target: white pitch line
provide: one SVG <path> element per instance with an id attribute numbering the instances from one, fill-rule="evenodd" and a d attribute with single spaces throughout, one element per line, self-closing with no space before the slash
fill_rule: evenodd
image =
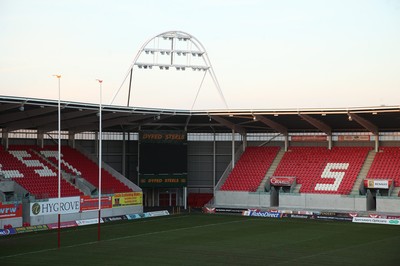
<path id="1" fill-rule="evenodd" d="M 61 249 L 73 248 L 83 246 L 97 244 L 99 244 L 103 242 L 108 242 L 122 240 L 132 238 L 140 237 L 144 236 L 160 234 L 164 233 L 180 231 L 189 229 L 202 228 L 211 226 L 228 224 L 233 223 L 241 222 L 245 221 L 249 221 L 250 219 L 231 221 L 229 222 L 217 223 L 202 225 L 187 227 L 167 230 L 152 232 L 135 235 L 133 235 L 121 237 L 99 241 L 85 242 L 87 243 L 78 244 L 62 247 Z M 36 254 L 51 251 L 57 250 L 59 248 L 49 248 L 51 249 L 46 249 L 29 252 L 21 253 L 10 255 L 0 257 L 0 259 L 10 258 L 15 257 L 33 254 Z M 182 216 L 181 218 L 185 217 L 189 217 L 187 216 Z"/>

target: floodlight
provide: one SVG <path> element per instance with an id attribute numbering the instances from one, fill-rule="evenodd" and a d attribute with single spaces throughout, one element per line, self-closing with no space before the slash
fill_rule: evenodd
<path id="1" fill-rule="evenodd" d="M 159 70 L 169 70 L 170 67 L 174 68 L 178 71 L 184 71 L 188 68 L 190 68 L 194 71 L 209 71 L 209 73 L 227 109 L 228 107 L 216 77 L 205 49 L 201 43 L 193 36 L 187 33 L 179 31 L 168 31 L 155 36 L 144 43 L 135 58 L 132 66 L 136 65 L 140 69 L 152 69 L 152 67 L 159 68 Z M 178 56 L 183 56 L 187 57 L 188 55 L 200 57 L 204 61 L 198 65 L 192 64 L 196 62 L 187 61 L 186 64 L 180 64 Z M 186 49 L 176 49 L 179 47 L 175 47 L 174 38 L 178 41 L 189 41 L 190 43 Z M 170 56 L 168 64 L 161 60 L 161 57 L 153 56 L 157 54 Z M 127 75 L 132 75 L 132 67 Z M 129 94 L 131 90 L 131 83 L 129 86 Z M 128 107 L 129 103 L 130 94 L 128 96 Z M 153 55 L 152 57 L 144 56 L 145 55 Z M 139 59 L 142 63 L 136 63 Z M 167 59 L 164 56 L 162 60 Z M 143 54 L 144 58 L 140 58 Z M 125 83 L 126 77 L 124 81 Z"/>

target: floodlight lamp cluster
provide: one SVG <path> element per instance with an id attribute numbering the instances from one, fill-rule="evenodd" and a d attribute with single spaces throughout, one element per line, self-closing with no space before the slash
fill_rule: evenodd
<path id="1" fill-rule="evenodd" d="M 176 31 L 171 31 L 165 33 L 159 34 L 148 41 L 143 45 L 135 59 L 133 65 L 138 67 L 140 69 L 152 69 L 153 67 L 157 67 L 161 70 L 169 70 L 170 68 L 174 68 L 179 71 L 184 71 L 188 68 L 190 68 L 194 71 L 206 71 L 210 69 L 210 63 L 204 48 L 197 39 L 187 33 Z M 191 57 L 196 58 L 202 58 L 204 62 L 199 65 L 195 65 L 191 63 Z M 176 58 L 181 56 L 186 57 L 186 64 L 177 64 Z M 180 41 L 187 42 L 187 49 L 179 49 L 177 42 L 182 42 Z M 152 61 L 150 58 L 140 56 L 143 54 L 152 55 Z M 159 60 L 162 60 L 162 64 Z"/>
<path id="2" fill-rule="evenodd" d="M 153 67 L 162 70 L 169 70 L 174 68 L 178 71 L 184 71 L 191 68 L 193 71 L 204 72 L 203 78 L 201 82 L 200 89 L 207 74 L 209 74 L 226 108 L 229 109 L 217 79 L 205 48 L 197 38 L 187 33 L 180 31 L 169 31 L 157 35 L 147 40 L 138 51 L 117 93 L 114 97 L 113 101 L 127 79 L 130 75 L 127 107 L 129 105 L 133 72 L 136 67 L 140 69 L 153 69 Z M 196 102 L 198 94 L 197 94 L 194 103 Z M 178 43 L 180 42 L 187 42 L 185 43 Z"/>
<path id="3" fill-rule="evenodd" d="M 194 71 L 206 71 L 210 68 L 209 67 L 203 66 L 197 66 L 191 65 L 193 66 L 187 65 L 174 65 L 158 64 L 154 64 L 138 63 L 134 64 L 140 69 L 152 69 L 153 67 L 157 67 L 161 70 L 169 70 L 171 66 L 172 67 L 179 71 L 184 71 L 188 68 L 190 68 Z"/>

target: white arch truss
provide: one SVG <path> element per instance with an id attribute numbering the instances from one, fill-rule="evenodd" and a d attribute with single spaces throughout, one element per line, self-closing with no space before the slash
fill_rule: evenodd
<path id="1" fill-rule="evenodd" d="M 184 71 L 187 69 L 191 69 L 194 71 L 203 71 L 204 75 L 192 105 L 192 110 L 196 101 L 207 73 L 209 73 L 222 101 L 227 109 L 229 109 L 221 88 L 212 66 L 211 62 L 203 45 L 197 38 L 190 34 L 182 31 L 168 31 L 159 34 L 147 40 L 141 47 L 136 55 L 125 76 L 121 85 L 114 96 L 111 103 L 112 104 L 129 76 L 129 87 L 127 105 L 129 107 L 131 95 L 133 73 L 134 69 L 149 69 L 158 68 L 161 70 L 170 70 L 175 69 L 179 71 Z M 177 46 L 177 42 L 188 42 L 187 49 L 179 49 Z M 183 64 L 176 61 L 176 57 L 186 57 L 186 63 Z M 202 64 L 193 64 L 191 59 L 200 57 Z M 152 60 L 150 60 L 143 55 L 153 55 Z M 160 42 L 163 42 L 164 47 L 160 48 Z M 166 58 L 168 59 L 168 63 L 164 63 Z M 160 62 L 162 57 L 164 62 Z"/>

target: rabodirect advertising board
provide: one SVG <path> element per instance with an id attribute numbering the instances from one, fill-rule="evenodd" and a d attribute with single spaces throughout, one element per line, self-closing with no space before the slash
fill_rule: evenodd
<path id="1" fill-rule="evenodd" d="M 262 217 L 267 218 L 281 218 L 282 216 L 281 214 L 276 212 L 260 211 L 247 210 L 242 213 L 243 216 Z"/>
<path id="2" fill-rule="evenodd" d="M 35 202 L 30 204 L 30 216 L 46 215 L 63 214 L 78 213 L 80 210 L 80 196 L 76 197 L 54 198 L 52 198 L 47 201 L 39 202 Z"/>

